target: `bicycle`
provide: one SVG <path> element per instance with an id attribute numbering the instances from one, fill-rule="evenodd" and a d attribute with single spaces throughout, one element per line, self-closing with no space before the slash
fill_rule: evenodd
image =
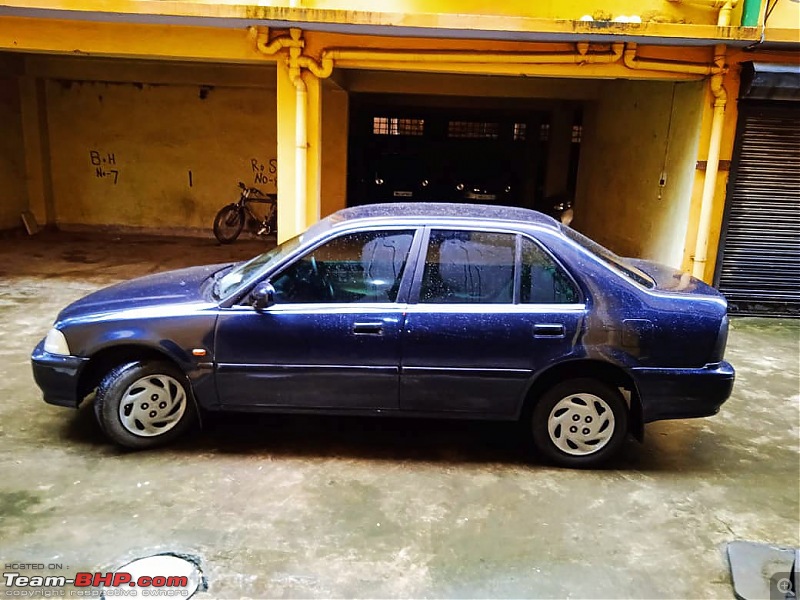
<path id="1" fill-rule="evenodd" d="M 228 244 L 233 242 L 238 238 L 245 226 L 257 235 L 269 235 L 277 230 L 277 194 L 267 194 L 256 188 L 252 187 L 248 188 L 242 181 L 238 185 L 241 190 L 239 202 L 229 204 L 220 209 L 215 217 L 213 225 L 213 231 L 216 238 L 221 244 Z M 255 214 L 250 206 L 250 203 L 269 204 L 265 217 L 261 218 Z"/>

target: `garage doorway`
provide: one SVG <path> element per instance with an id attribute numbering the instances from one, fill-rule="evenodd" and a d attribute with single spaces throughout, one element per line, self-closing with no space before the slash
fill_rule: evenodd
<path id="1" fill-rule="evenodd" d="M 374 94 L 354 95 L 351 101 L 349 146 L 348 205 L 409 201 L 454 202 L 506 205 L 539 208 L 544 196 L 550 126 L 548 113 L 543 111 L 460 107 L 457 98 L 450 107 L 399 104 L 395 101 L 387 101 Z M 470 99 L 462 99 L 463 104 L 470 104 Z"/>

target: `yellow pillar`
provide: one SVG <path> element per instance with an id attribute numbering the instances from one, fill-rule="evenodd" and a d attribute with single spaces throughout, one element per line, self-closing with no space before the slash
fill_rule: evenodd
<path id="1" fill-rule="evenodd" d="M 277 62 L 277 137 L 278 177 L 278 241 L 282 242 L 300 233 L 321 218 L 321 88 L 320 79 L 304 69 L 301 76 L 305 85 L 304 93 L 298 94 L 298 86 L 291 80 L 291 72 L 285 59 Z M 297 190 L 300 185 L 305 186 L 305 206 L 300 199 L 304 195 Z M 303 131 L 304 144 L 299 145 L 298 131 Z M 300 152 L 305 160 L 298 160 Z"/>
<path id="2" fill-rule="evenodd" d="M 295 160 L 296 106 L 296 89 L 290 78 L 288 66 L 286 60 L 280 59 L 277 63 L 277 90 L 276 94 L 277 114 L 277 127 L 276 131 L 277 143 L 278 230 L 277 235 L 280 243 L 300 233 L 296 224 L 296 182 L 295 178 L 296 168 Z"/>

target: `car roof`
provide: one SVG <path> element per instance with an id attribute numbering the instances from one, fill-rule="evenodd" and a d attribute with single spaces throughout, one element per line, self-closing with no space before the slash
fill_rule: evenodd
<path id="1" fill-rule="evenodd" d="M 331 228 L 346 225 L 352 225 L 354 220 L 373 220 L 385 224 L 395 223 L 418 222 L 423 221 L 428 224 L 434 224 L 438 221 L 446 222 L 470 220 L 484 222 L 522 222 L 546 227 L 555 230 L 559 230 L 559 224 L 555 219 L 537 211 L 516 207 L 459 203 L 411 202 L 403 203 L 386 203 L 357 206 L 340 210 L 323 220 Z"/>

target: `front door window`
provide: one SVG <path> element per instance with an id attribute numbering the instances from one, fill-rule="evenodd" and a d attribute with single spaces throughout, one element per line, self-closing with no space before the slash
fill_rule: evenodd
<path id="1" fill-rule="evenodd" d="M 403 271 L 407 261 L 414 234 L 413 230 L 391 230 L 344 234 L 315 249 L 296 261 L 273 279 L 277 304 L 318 303 L 394 303 L 397 298 Z"/>

